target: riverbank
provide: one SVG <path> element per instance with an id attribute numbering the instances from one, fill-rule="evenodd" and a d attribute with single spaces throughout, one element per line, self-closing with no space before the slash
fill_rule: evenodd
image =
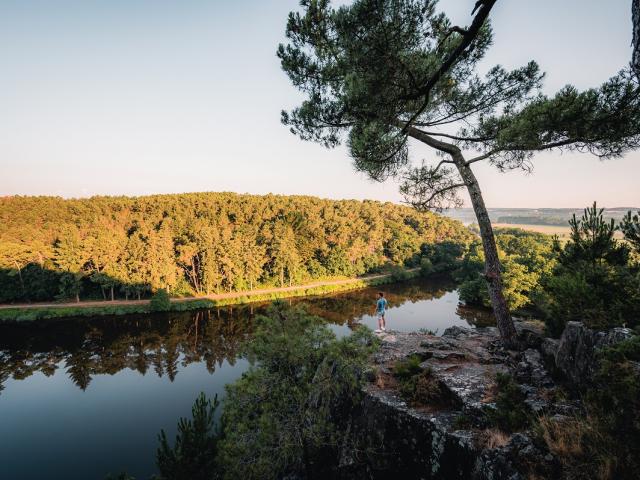
<path id="1" fill-rule="evenodd" d="M 169 311 L 185 311 L 269 301 L 279 299 L 327 294 L 353 290 L 415 278 L 419 275 L 419 269 L 408 269 L 398 273 L 381 274 L 355 278 L 320 281 L 302 285 L 236 292 L 230 292 L 197 297 L 183 297 L 171 298 Z M 99 315 L 121 315 L 151 312 L 150 299 L 139 300 L 91 301 L 75 303 L 24 304 L 18 305 L 0 305 L 0 322 L 18 322 L 71 317 L 87 317 Z"/>

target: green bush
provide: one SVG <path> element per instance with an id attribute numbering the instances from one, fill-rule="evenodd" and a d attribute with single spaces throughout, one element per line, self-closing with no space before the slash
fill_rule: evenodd
<path id="1" fill-rule="evenodd" d="M 490 424 L 506 432 L 513 432 L 523 430 L 529 427 L 532 422 L 532 414 L 529 408 L 524 402 L 526 396 L 519 386 L 514 380 L 510 374 L 502 373 L 497 373 L 496 378 L 496 387 L 495 408 L 485 408 L 485 414 L 487 419 Z"/>
<path id="2" fill-rule="evenodd" d="M 420 261 L 420 275 L 423 277 L 427 277 L 433 274 L 434 272 L 434 268 L 432 263 L 430 259 L 428 258 L 423 257 Z"/>
<path id="3" fill-rule="evenodd" d="M 640 450 L 640 336 L 636 336 L 612 346 L 602 349 L 599 353 L 599 359 L 600 365 L 594 377 L 595 387 L 587 392 L 587 405 L 592 417 L 596 418 L 604 437 L 610 439 L 612 450 L 616 451 L 616 462 L 617 468 L 627 467 L 630 471 L 640 472 L 640 459 L 637 454 Z"/>
<path id="4" fill-rule="evenodd" d="M 411 278 L 411 274 L 404 268 L 399 266 L 395 266 L 391 269 L 390 273 L 392 280 L 398 282 L 405 281 Z"/>
<path id="5" fill-rule="evenodd" d="M 150 307 L 151 311 L 157 312 L 168 311 L 171 309 L 171 302 L 168 293 L 165 289 L 158 289 L 152 297 L 150 301 Z"/>
<path id="6" fill-rule="evenodd" d="M 266 315 L 256 318 L 256 331 L 254 339 L 247 347 L 247 356 L 257 363 L 237 382 L 227 387 L 227 396 L 223 405 L 223 439 L 220 444 L 219 467 L 224 470 L 224 478 L 267 479 L 297 477 L 303 472 L 313 470 L 317 478 L 335 478 L 340 449 L 347 440 L 343 422 L 358 405 L 362 396 L 367 359 L 379 343 L 368 329 L 360 328 L 347 337 L 338 339 L 320 319 L 308 315 L 299 307 L 288 307 L 284 302 L 275 302 Z"/>
<path id="7" fill-rule="evenodd" d="M 443 241 L 443 242 L 431 244 L 423 244 L 421 248 L 421 261 L 428 261 L 431 266 L 434 273 L 449 272 L 459 268 L 467 247 L 465 243 L 461 242 Z"/>
<path id="8" fill-rule="evenodd" d="M 397 379 L 401 381 L 405 381 L 410 379 L 416 375 L 422 372 L 423 369 L 420 365 L 423 361 L 421 357 L 417 355 L 411 355 L 402 360 L 399 360 L 394 366 L 393 371 L 394 375 Z"/>
<path id="9" fill-rule="evenodd" d="M 533 232 L 528 232 L 517 229 L 497 229 L 496 234 L 496 241 L 503 270 L 503 293 L 510 309 L 515 310 L 532 307 L 541 287 L 541 279 L 552 271 L 556 261 L 557 252 L 553 249 L 553 237 Z M 470 246 L 454 276 L 460 283 L 460 297 L 466 304 L 491 306 L 484 276 L 484 255 L 481 244 L 478 240 Z"/>
<path id="10" fill-rule="evenodd" d="M 399 384 L 399 392 L 409 403 L 420 405 L 437 405 L 445 403 L 449 400 L 441 384 L 430 368 L 421 368 L 422 358 L 418 355 L 411 355 L 405 359 L 397 362 L 394 366 L 393 373 Z"/>

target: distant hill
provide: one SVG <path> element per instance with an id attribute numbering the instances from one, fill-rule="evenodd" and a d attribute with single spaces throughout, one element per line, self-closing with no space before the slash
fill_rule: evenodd
<path id="1" fill-rule="evenodd" d="M 583 214 L 583 208 L 489 208 L 488 211 L 491 221 L 495 223 L 567 226 L 569 220 L 573 214 L 579 217 Z M 476 223 L 475 214 L 471 208 L 450 209 L 443 214 L 449 217 L 460 221 L 465 224 L 469 224 Z M 615 207 L 613 208 L 604 208 L 604 214 L 605 218 L 612 218 L 617 221 L 621 219 L 629 210 L 634 211 L 639 211 L 640 207 Z"/>

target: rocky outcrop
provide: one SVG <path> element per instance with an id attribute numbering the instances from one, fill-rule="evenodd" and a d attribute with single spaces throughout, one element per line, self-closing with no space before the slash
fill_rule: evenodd
<path id="1" fill-rule="evenodd" d="M 571 386 L 577 388 L 590 382 L 597 365 L 597 352 L 604 347 L 612 345 L 631 337 L 632 333 L 630 329 L 624 328 L 615 328 L 606 332 L 596 331 L 589 329 L 581 322 L 568 322 L 566 327 L 555 349 L 554 358 L 556 367 L 566 378 Z M 550 354 L 552 349 L 548 347 Z"/>
<path id="2" fill-rule="evenodd" d="M 526 431 L 509 435 L 490 427 L 487 412 L 496 408 L 496 373 L 507 372 L 513 377 L 532 415 L 546 415 L 552 419 L 574 415 L 581 410 L 579 402 L 565 399 L 565 395 L 556 395 L 557 387 L 554 379 L 558 372 L 574 386 L 588 382 L 596 368 L 598 350 L 630 337 L 629 329 L 617 328 L 607 332 L 591 331 L 578 322 L 570 322 L 560 340 L 546 338 L 540 323 L 517 323 L 519 351 L 504 350 L 497 329 L 491 327 L 471 329 L 456 327 L 448 328 L 441 337 L 426 334 L 389 332 L 381 335 L 382 345 L 373 358 L 373 373 L 360 409 L 348 422 L 349 440 L 341 456 L 341 468 L 346 478 L 372 478 L 498 480 L 503 479 L 558 478 L 560 463 Z M 412 356 L 418 356 L 422 373 L 428 370 L 430 382 L 437 382 L 439 391 L 446 400 L 421 404 L 403 397 L 394 370 L 397 363 Z"/>
<path id="3" fill-rule="evenodd" d="M 553 383 L 546 370 L 540 353 L 532 347 L 520 353 L 502 349 L 496 328 L 469 329 L 454 327 L 446 330 L 442 337 L 417 333 L 390 333 L 382 336 L 382 345 L 374 358 L 375 380 L 367 388 L 360 415 L 351 421 L 349 428 L 351 438 L 341 460 L 342 469 L 349 477 L 425 479 L 467 479 L 488 480 L 525 478 L 535 465 L 536 473 L 544 476 L 553 471 L 554 459 L 546 451 L 540 450 L 526 433 L 509 436 L 489 428 L 484 422 L 485 409 L 495 408 L 495 377 L 498 372 L 510 372 L 520 382 L 528 404 L 535 412 L 556 411 L 556 407 L 543 398 L 543 394 L 553 388 Z M 420 356 L 422 368 L 431 372 L 447 396 L 447 402 L 427 405 L 413 404 L 401 396 L 393 372 L 395 363 L 413 355 Z M 535 336 L 526 333 L 530 340 Z"/>

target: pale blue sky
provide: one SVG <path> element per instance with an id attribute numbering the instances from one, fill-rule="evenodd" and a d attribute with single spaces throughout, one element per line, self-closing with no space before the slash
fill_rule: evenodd
<path id="1" fill-rule="evenodd" d="M 279 110 L 296 105 L 300 97 L 281 70 L 274 51 L 282 39 L 287 13 L 297 7 L 297 0 L 227 1 L 201 0 L 0 0 L 0 195 L 31 194 L 86 196 L 97 194 L 143 194 L 194 191 L 230 191 L 256 193 L 309 194 L 333 198 L 365 198 L 400 201 L 395 183 L 377 184 L 354 172 L 345 149 L 330 150 L 295 138 L 279 121 Z M 545 89 L 551 93 L 568 82 L 583 88 L 597 85 L 628 63 L 631 53 L 630 0 L 498 0 L 492 16 L 496 39 L 484 65 L 501 64 L 512 68 L 534 58 L 547 73 Z M 500 174 L 485 166 L 476 169 L 489 207 L 581 207 L 595 200 L 606 206 L 640 205 L 640 151 L 621 159 L 603 162 L 589 155 L 545 154 L 536 157 L 534 175 L 518 173 Z M 460 23 L 467 23 L 474 0 L 441 0 L 440 7 Z"/>

